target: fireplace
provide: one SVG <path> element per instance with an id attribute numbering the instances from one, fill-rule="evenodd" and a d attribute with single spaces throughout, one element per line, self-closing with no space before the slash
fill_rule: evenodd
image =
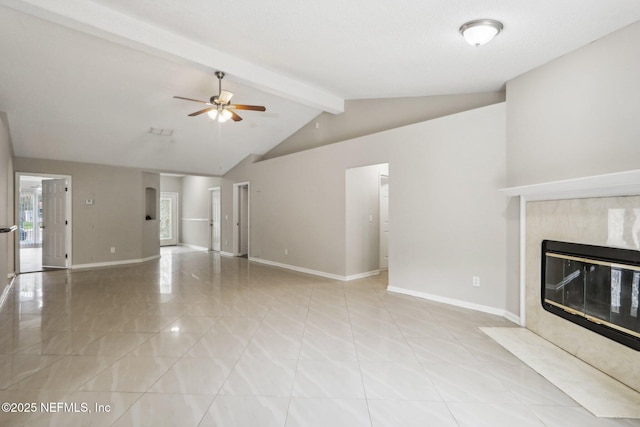
<path id="1" fill-rule="evenodd" d="M 544 309 L 563 318 L 636 350 L 640 351 L 640 319 L 639 314 L 640 266 L 640 251 L 633 250 L 556 241 L 544 240 L 542 244 L 541 302 Z"/>

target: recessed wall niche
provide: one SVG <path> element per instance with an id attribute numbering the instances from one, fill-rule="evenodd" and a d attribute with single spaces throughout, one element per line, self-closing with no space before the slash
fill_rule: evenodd
<path id="1" fill-rule="evenodd" d="M 157 189 L 150 187 L 145 187 L 145 202 L 146 200 L 145 207 L 146 205 L 145 212 L 145 220 L 153 220 L 157 219 Z"/>

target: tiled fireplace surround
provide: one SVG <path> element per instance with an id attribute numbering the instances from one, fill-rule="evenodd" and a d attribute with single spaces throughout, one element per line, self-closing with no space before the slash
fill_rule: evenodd
<path id="1" fill-rule="evenodd" d="M 640 391 L 640 352 L 629 348 L 548 312 L 541 307 L 540 298 L 541 243 L 545 239 L 633 249 L 639 249 L 640 233 L 640 187 L 640 171 L 629 172 L 509 189 L 505 191 L 509 194 L 521 196 L 521 247 L 522 252 L 521 267 L 525 267 L 521 279 L 525 297 L 520 308 L 524 310 L 526 327 L 542 337 L 635 390 Z"/>

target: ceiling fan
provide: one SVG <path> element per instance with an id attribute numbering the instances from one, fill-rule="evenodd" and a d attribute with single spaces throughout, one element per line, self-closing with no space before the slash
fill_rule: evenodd
<path id="1" fill-rule="evenodd" d="M 240 121 L 243 119 L 234 110 L 239 110 L 266 111 L 265 107 L 261 106 L 238 104 L 230 104 L 231 98 L 234 94 L 226 90 L 222 90 L 221 83 L 225 75 L 226 74 L 218 70 L 215 74 L 219 81 L 219 94 L 212 96 L 208 102 L 190 98 L 175 96 L 173 98 L 197 102 L 207 105 L 208 107 L 187 115 L 192 117 L 205 113 L 207 113 L 209 117 L 220 122 L 225 122 L 230 118 L 234 121 Z"/>

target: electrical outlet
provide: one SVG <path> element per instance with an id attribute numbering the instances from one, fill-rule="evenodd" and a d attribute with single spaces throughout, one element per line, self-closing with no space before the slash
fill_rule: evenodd
<path id="1" fill-rule="evenodd" d="M 480 287 L 480 280 L 479 276 L 473 276 L 472 279 L 472 286 L 475 287 Z"/>
<path id="2" fill-rule="evenodd" d="M 284 252 L 285 255 L 288 255 L 288 249 L 285 249 Z"/>
<path id="3" fill-rule="evenodd" d="M 115 253 L 116 252 L 116 248 L 115 247 L 111 247 L 110 250 L 111 253 Z"/>

